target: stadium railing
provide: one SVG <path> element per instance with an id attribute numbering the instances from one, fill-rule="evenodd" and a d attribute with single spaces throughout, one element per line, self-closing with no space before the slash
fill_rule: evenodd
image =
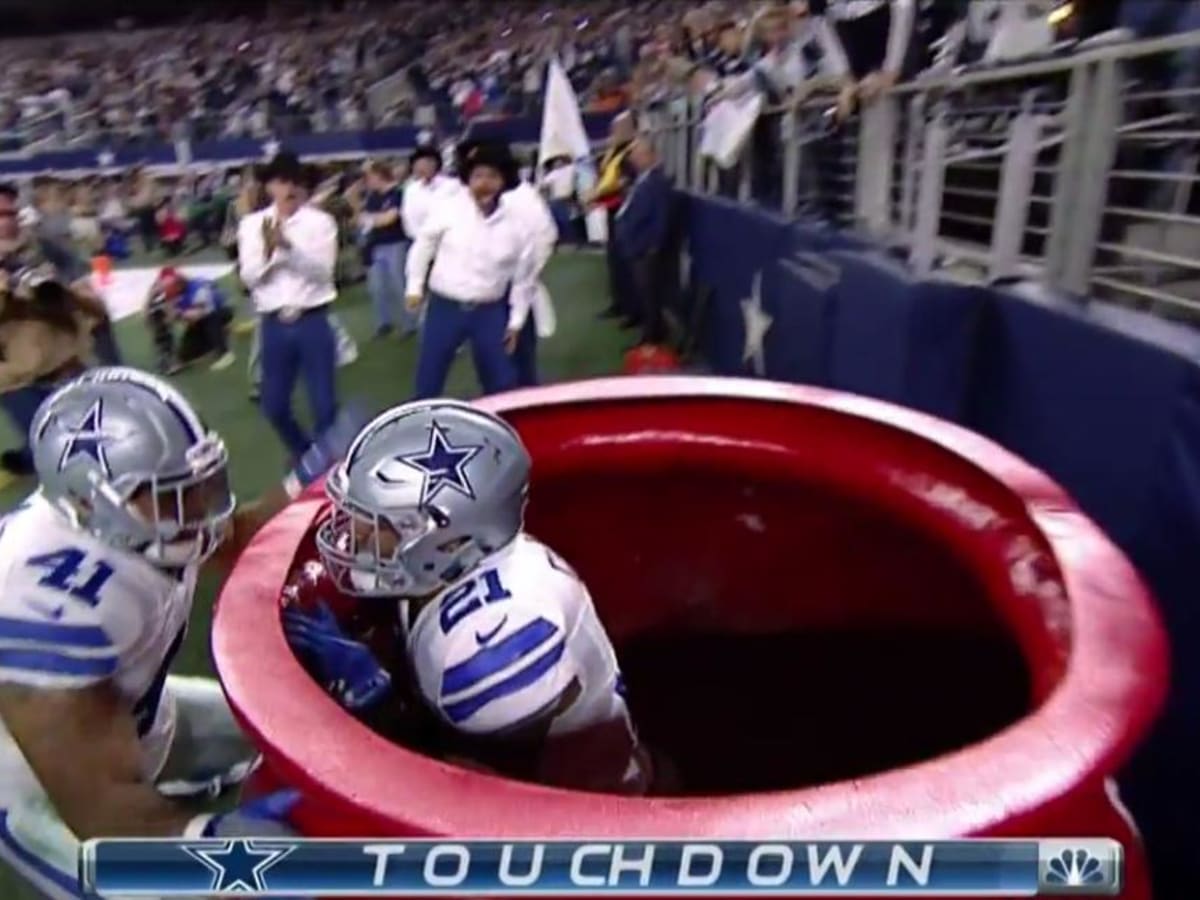
<path id="1" fill-rule="evenodd" d="M 763 113 L 733 166 L 724 170 L 699 154 L 705 124 L 698 108 L 682 99 L 643 111 L 643 121 L 678 186 L 755 202 L 796 218 L 815 217 L 862 233 L 905 253 L 918 274 L 948 266 L 985 280 L 1025 276 L 1072 295 L 1102 297 L 1172 318 L 1200 321 L 1200 194 L 1193 190 L 1200 177 L 1200 31 L 1155 40 L 1083 43 L 1064 54 L 923 77 L 901 85 L 843 124 L 832 120 L 833 96 L 818 93 Z"/>

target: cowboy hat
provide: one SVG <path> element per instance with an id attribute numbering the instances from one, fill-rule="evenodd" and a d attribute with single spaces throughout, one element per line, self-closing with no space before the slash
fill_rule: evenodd
<path id="1" fill-rule="evenodd" d="M 499 173 L 504 183 L 504 190 L 511 190 L 520 183 L 519 167 L 507 143 L 488 140 L 480 140 L 460 143 L 457 148 L 457 168 L 459 176 L 464 184 L 469 182 L 472 171 L 479 166 L 485 166 L 493 169 Z"/>
<path id="2" fill-rule="evenodd" d="M 307 173 L 304 166 L 297 155 L 289 151 L 280 151 L 266 165 L 258 167 L 257 176 L 259 181 L 265 184 L 273 180 L 280 180 L 302 186 L 307 183 Z"/>

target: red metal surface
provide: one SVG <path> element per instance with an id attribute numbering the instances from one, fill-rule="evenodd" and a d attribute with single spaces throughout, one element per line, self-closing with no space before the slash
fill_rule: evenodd
<path id="1" fill-rule="evenodd" d="M 282 513 L 252 542 L 221 593 L 212 636 L 215 662 L 233 706 L 266 757 L 262 785 L 286 783 L 304 792 L 295 820 L 307 834 L 338 836 L 438 835 L 518 837 L 933 838 L 961 836 L 1107 835 L 1123 841 L 1128 855 L 1126 899 L 1147 900 L 1150 891 L 1136 831 L 1108 786 L 1157 715 L 1167 684 L 1167 646 L 1148 591 L 1123 555 L 1048 477 L 983 438 L 918 413 L 834 392 L 761 382 L 671 376 L 611 379 L 517 392 L 481 401 L 516 424 L 536 461 L 529 525 L 580 569 L 615 640 L 685 619 L 732 632 L 826 627 L 859 622 L 971 626 L 984 608 L 995 613 L 1018 642 L 1032 678 L 1031 713 L 990 738 L 915 765 L 800 790 L 701 798 L 629 798 L 577 794 L 513 782 L 442 764 L 389 743 L 349 718 L 305 674 L 286 647 L 276 613 L 280 590 L 324 502 L 314 492 Z M 895 536 L 874 538 L 885 527 L 850 511 L 864 507 L 936 543 L 968 568 L 987 596 L 984 605 L 956 602 L 955 588 L 933 557 Z M 806 492 L 844 500 L 804 508 Z M 795 579 L 794 590 L 779 590 L 781 571 Z M 785 488 L 793 492 L 786 507 L 771 498 Z"/>

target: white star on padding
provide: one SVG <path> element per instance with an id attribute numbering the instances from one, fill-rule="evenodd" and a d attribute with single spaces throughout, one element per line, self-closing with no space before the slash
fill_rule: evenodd
<path id="1" fill-rule="evenodd" d="M 754 277 L 750 298 L 743 299 L 740 303 L 743 315 L 745 338 L 743 353 L 743 362 L 752 362 L 755 373 L 760 376 L 764 376 L 766 367 L 765 357 L 764 340 L 773 323 L 773 318 L 762 309 L 761 291 L 762 273 L 758 272 Z"/>

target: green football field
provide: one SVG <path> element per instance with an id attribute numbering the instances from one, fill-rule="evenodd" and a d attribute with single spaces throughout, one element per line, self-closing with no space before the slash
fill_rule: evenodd
<path id="1" fill-rule="evenodd" d="M 540 371 L 543 381 L 560 381 L 611 374 L 618 369 L 622 348 L 632 342 L 632 335 L 597 317 L 607 302 L 603 256 L 584 252 L 558 254 L 550 263 L 544 279 L 555 301 L 559 332 L 552 338 L 539 344 Z M 283 476 L 286 457 L 280 443 L 249 397 L 245 362 L 249 338 L 237 337 L 238 364 L 223 372 L 209 372 L 204 364 L 181 373 L 174 380 L 210 424 L 224 436 L 230 451 L 232 480 L 239 497 L 250 500 Z M 365 289 L 359 284 L 344 291 L 337 303 L 338 312 L 359 343 L 359 361 L 339 371 L 339 390 L 342 398 L 359 397 L 373 410 L 407 400 L 412 388 L 417 349 L 416 340 L 372 340 L 373 326 Z M 212 674 L 208 650 L 211 607 L 218 585 L 215 579 L 203 579 L 198 591 L 189 634 L 174 671 L 190 674 Z M 140 321 L 133 318 L 118 324 L 118 335 L 127 364 L 151 369 L 153 356 L 148 336 Z M 475 396 L 478 390 L 467 352 L 459 356 L 448 384 L 448 394 L 464 398 Z M 0 863 L 0 897 L 4 900 L 35 900 L 36 895 L 26 890 Z M 9 509 L 34 488 L 33 481 L 20 481 L 0 491 L 0 509 Z M 0 448 L 16 446 L 16 437 L 6 418 L 0 421 Z M 306 409 L 302 387 L 297 394 L 297 408 L 304 413 Z"/>

